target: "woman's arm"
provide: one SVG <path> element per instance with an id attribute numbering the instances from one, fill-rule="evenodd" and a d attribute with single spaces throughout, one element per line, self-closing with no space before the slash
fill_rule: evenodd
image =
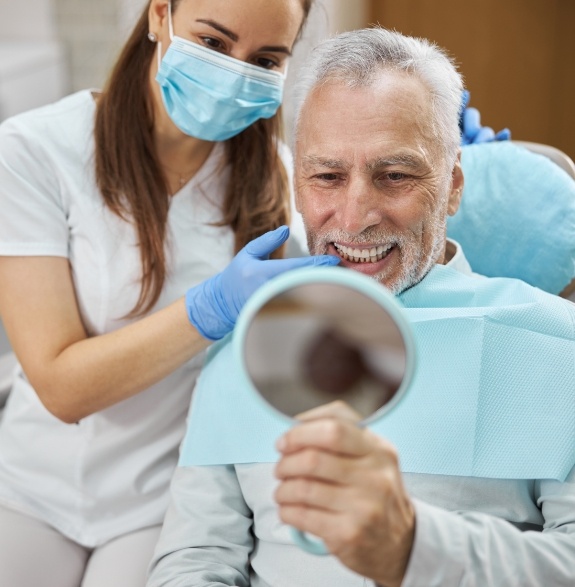
<path id="1" fill-rule="evenodd" d="M 0 257 L 0 313 L 10 341 L 27 377 L 48 410 L 63 421 L 71 423 L 132 396 L 159 381 L 210 344 L 188 321 L 183 297 L 164 309 L 111 333 L 89 338 L 80 317 L 68 260 L 60 257 Z"/>
<path id="2" fill-rule="evenodd" d="M 132 396 L 162 379 L 208 345 L 209 341 L 221 338 L 233 329 L 237 317 L 246 300 L 259 286 L 279 274 L 295 268 L 338 264 L 339 257 L 325 255 L 292 259 L 267 260 L 270 254 L 290 236 L 287 227 L 281 227 L 249 242 L 224 270 L 189 290 L 185 296 L 163 309 L 130 325 L 109 333 L 89 338 L 81 320 L 68 260 L 57 257 L 0 257 L 0 311 L 8 336 L 27 377 L 48 410 L 63 421 L 71 423 Z"/>

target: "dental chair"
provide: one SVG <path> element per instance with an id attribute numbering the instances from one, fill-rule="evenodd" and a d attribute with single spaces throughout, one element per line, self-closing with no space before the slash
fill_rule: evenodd
<path id="1" fill-rule="evenodd" d="M 543 155 L 553 161 L 574 179 L 575 179 L 575 164 L 571 158 L 561 150 L 551 146 L 533 142 L 523 141 L 512 141 L 516 145 L 521 146 L 535 153 Z"/>
<path id="2" fill-rule="evenodd" d="M 567 155 L 552 147 L 528 142 L 505 141 L 470 145 L 462 147 L 462 166 L 465 178 L 465 186 L 459 211 L 448 219 L 447 235 L 460 243 L 473 271 L 486 276 L 519 278 L 545 291 L 565 297 L 573 296 L 575 291 L 575 164 Z"/>

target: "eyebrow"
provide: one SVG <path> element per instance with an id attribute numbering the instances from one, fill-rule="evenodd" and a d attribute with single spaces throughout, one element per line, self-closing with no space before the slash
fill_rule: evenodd
<path id="1" fill-rule="evenodd" d="M 344 161 L 340 159 L 327 159 L 319 156 L 313 155 L 309 155 L 302 158 L 302 164 L 305 165 L 321 166 L 330 169 L 339 169 L 348 167 Z"/>
<path id="2" fill-rule="evenodd" d="M 421 164 L 421 160 L 415 156 L 407 154 L 399 154 L 386 157 L 381 157 L 367 163 L 366 167 L 368 171 L 372 171 L 386 167 L 397 165 L 401 165 L 413 168 L 419 167 Z"/>
<path id="3" fill-rule="evenodd" d="M 238 43 L 239 37 L 238 35 L 214 20 L 208 19 L 196 19 L 196 22 L 202 23 L 207 25 L 213 28 L 219 32 L 223 34 L 233 41 Z M 264 46 L 259 49 L 259 51 L 278 52 L 283 53 L 289 56 L 293 55 L 291 51 L 287 46 Z"/>
<path id="4" fill-rule="evenodd" d="M 408 154 L 400 154 L 385 157 L 381 157 L 366 163 L 365 169 L 370 172 L 387 167 L 398 165 L 406 166 L 412 168 L 416 168 L 421 166 L 421 161 L 418 157 Z M 343 160 L 339 159 L 330 159 L 315 155 L 309 155 L 302 158 L 302 164 L 309 166 L 319 166 L 331 169 L 346 169 L 351 166 Z"/>
<path id="5" fill-rule="evenodd" d="M 239 41 L 239 36 L 217 22 L 209 19 L 196 19 L 196 22 L 206 24 L 211 27 L 223 34 L 235 42 Z"/>

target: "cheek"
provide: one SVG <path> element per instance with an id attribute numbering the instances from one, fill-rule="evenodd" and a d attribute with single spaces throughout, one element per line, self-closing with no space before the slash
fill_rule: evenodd
<path id="1" fill-rule="evenodd" d="M 336 208 L 335 203 L 335 198 L 328 197 L 320 191 L 310 186 L 301 186 L 298 191 L 298 207 L 299 211 L 303 216 L 308 226 L 316 228 L 321 228 L 333 215 Z"/>
<path id="2" fill-rule="evenodd" d="M 386 200 L 385 213 L 387 220 L 396 228 L 400 230 L 405 230 L 414 234 L 419 234 L 423 231 L 423 227 L 430 215 L 432 208 L 428 199 L 419 189 L 414 189 L 403 193 L 400 198 L 389 198 Z"/>
<path id="3" fill-rule="evenodd" d="M 411 196 L 402 211 L 403 221 L 415 227 L 427 224 L 430 220 L 436 216 L 438 203 L 438 193 L 435 185 L 425 186 L 420 185 L 413 188 L 411 192 Z"/>

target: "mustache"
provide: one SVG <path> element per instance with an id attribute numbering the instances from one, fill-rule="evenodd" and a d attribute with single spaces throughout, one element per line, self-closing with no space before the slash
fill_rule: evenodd
<path id="1" fill-rule="evenodd" d="M 334 242 L 342 242 L 348 245 L 388 244 L 395 245 L 404 245 L 409 239 L 403 234 L 379 228 L 369 228 L 359 234 L 350 234 L 343 230 L 337 229 L 320 234 L 314 234 L 313 239 L 316 246 L 326 246 Z"/>

